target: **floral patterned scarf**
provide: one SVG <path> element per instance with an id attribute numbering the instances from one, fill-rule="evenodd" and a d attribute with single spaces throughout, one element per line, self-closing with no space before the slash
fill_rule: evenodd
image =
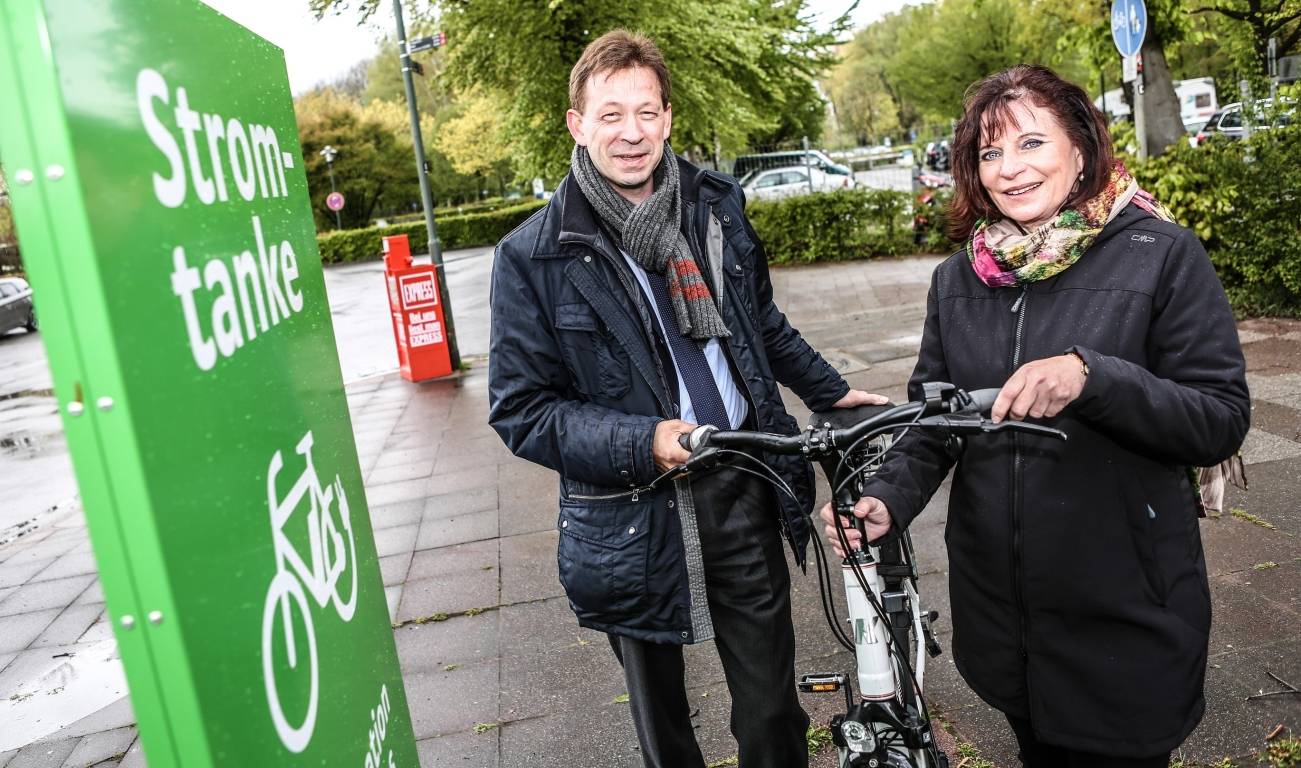
<path id="1" fill-rule="evenodd" d="M 979 221 L 967 244 L 967 254 L 978 278 L 990 287 L 1014 286 L 1042 280 L 1055 276 L 1076 262 L 1091 245 L 1104 227 L 1132 202 L 1153 216 L 1168 221 L 1174 220 L 1169 211 L 1139 186 L 1121 162 L 1117 161 L 1103 190 L 1095 197 L 1075 207 L 1062 210 L 1055 219 L 1024 235 L 1016 224 L 1006 219 L 991 223 L 985 220 Z"/>

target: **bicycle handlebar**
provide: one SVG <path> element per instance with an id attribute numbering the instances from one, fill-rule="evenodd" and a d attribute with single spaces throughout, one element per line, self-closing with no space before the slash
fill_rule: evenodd
<path id="1" fill-rule="evenodd" d="M 991 408 L 1000 390 L 996 387 L 966 392 L 944 383 L 924 384 L 926 399 L 893 406 L 867 406 L 816 413 L 814 417 L 821 425 L 793 435 L 746 431 L 721 430 L 709 425 L 703 425 L 679 437 L 679 445 L 693 453 L 693 460 L 713 448 L 753 448 L 776 454 L 823 453 L 838 447 L 847 447 L 871 432 L 892 427 L 917 426 L 925 428 L 939 428 L 961 433 L 992 433 L 1006 431 L 1018 431 L 1066 440 L 1065 432 L 1045 426 L 1006 420 L 996 424 L 983 417 Z"/>

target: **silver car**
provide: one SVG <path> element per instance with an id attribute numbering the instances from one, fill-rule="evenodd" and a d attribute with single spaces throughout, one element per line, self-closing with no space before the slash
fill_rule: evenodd
<path id="1" fill-rule="evenodd" d="M 24 328 L 29 332 L 35 332 L 38 326 L 33 304 L 31 288 L 25 280 L 18 278 L 0 278 L 0 335 L 17 328 Z"/>
<path id="2" fill-rule="evenodd" d="M 797 166 L 785 167 L 753 171 L 739 180 L 748 202 L 760 200 L 777 200 L 813 192 L 822 192 L 853 188 L 857 185 L 851 177 L 825 173 L 815 167 Z"/>

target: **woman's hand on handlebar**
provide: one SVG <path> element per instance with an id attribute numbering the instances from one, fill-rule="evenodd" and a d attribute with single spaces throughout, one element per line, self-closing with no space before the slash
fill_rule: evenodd
<path id="1" fill-rule="evenodd" d="M 889 532 L 892 522 L 886 506 L 880 499 L 873 497 L 862 497 L 854 505 L 853 512 L 856 517 L 864 519 L 865 528 L 869 542 L 877 540 Z M 841 526 L 852 550 L 858 550 L 862 548 L 859 531 L 842 517 L 838 521 L 831 504 L 827 503 L 820 511 L 820 516 L 825 525 L 824 530 L 826 537 L 838 556 L 843 558 L 845 555 L 836 527 Z"/>
<path id="2" fill-rule="evenodd" d="M 686 462 L 692 454 L 680 445 L 679 440 L 680 435 L 690 434 L 695 429 L 697 425 L 681 420 L 663 420 L 656 424 L 653 440 L 652 452 L 656 466 L 662 471 L 667 471 Z"/>
<path id="3" fill-rule="evenodd" d="M 991 410 L 991 418 L 996 424 L 1008 417 L 1019 422 L 1028 416 L 1034 418 L 1053 417 L 1081 395 L 1086 379 L 1083 363 L 1075 354 L 1067 354 L 1033 361 L 1022 366 L 1009 378 L 1002 388 Z"/>
<path id="4" fill-rule="evenodd" d="M 841 399 L 834 403 L 832 407 L 837 408 L 850 408 L 865 405 L 884 405 L 888 403 L 889 399 L 882 395 L 870 393 L 860 390 L 850 389 Z"/>

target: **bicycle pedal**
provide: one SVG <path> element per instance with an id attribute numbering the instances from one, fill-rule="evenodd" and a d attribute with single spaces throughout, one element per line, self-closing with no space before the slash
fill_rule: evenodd
<path id="1" fill-rule="evenodd" d="M 841 691 L 847 681 L 843 673 L 821 673 L 817 674 L 802 675 L 797 684 L 798 690 L 803 693 L 828 693 Z"/>

